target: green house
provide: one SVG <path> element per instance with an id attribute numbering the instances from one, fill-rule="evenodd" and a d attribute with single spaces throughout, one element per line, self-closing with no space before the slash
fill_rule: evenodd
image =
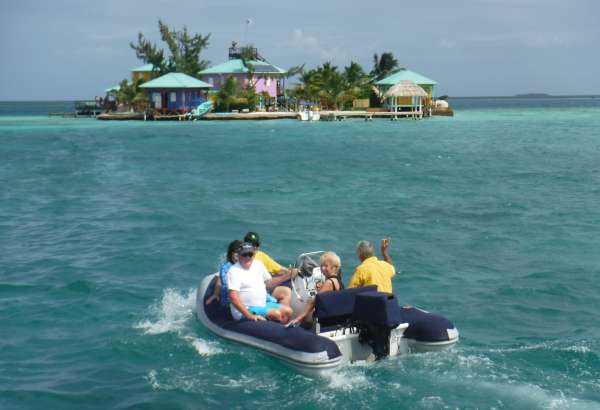
<path id="1" fill-rule="evenodd" d="M 402 81 L 411 81 L 425 90 L 428 95 L 427 100 L 432 101 L 435 95 L 434 93 L 434 89 L 437 84 L 437 82 L 411 70 L 405 68 L 401 68 L 383 79 L 374 83 L 380 90 L 381 94 L 384 94 L 388 89 Z"/>

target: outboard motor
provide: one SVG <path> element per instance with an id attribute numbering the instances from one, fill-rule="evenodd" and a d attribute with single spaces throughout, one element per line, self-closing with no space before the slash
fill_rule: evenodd
<path id="1" fill-rule="evenodd" d="M 402 321 L 401 311 L 396 299 L 393 294 L 371 291 L 356 295 L 354 308 L 352 316 L 352 322 L 359 328 L 359 342 L 366 343 L 370 345 L 376 358 L 379 359 L 390 355 L 390 341 L 391 331 L 399 325 Z"/>

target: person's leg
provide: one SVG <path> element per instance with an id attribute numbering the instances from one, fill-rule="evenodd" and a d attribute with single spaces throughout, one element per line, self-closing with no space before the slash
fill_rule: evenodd
<path id="1" fill-rule="evenodd" d="M 290 320 L 292 316 L 293 312 L 291 308 L 287 306 L 276 303 L 270 303 L 267 303 L 268 315 L 270 314 L 272 316 L 268 316 L 270 319 L 277 320 L 286 325 Z"/>
<path id="2" fill-rule="evenodd" d="M 282 317 L 281 312 L 277 309 L 272 308 L 270 309 L 269 309 L 266 316 L 268 319 L 277 321 L 282 322 Z"/>
<path id="3" fill-rule="evenodd" d="M 282 305 L 281 306 L 279 310 L 281 314 L 281 322 L 285 324 L 289 322 L 291 319 L 293 314 L 293 310 L 288 306 Z"/>
<path id="4" fill-rule="evenodd" d="M 289 287 L 283 286 L 276 286 L 272 292 L 272 296 L 277 299 L 278 303 L 282 304 L 283 305 L 290 306 L 291 304 L 291 290 Z"/>

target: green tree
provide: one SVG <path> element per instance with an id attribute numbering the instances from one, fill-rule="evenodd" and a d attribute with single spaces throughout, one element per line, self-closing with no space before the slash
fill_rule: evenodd
<path id="1" fill-rule="evenodd" d="M 138 87 L 143 83 L 143 80 L 138 80 L 130 84 L 125 78 L 119 85 L 119 90 L 117 93 L 117 98 L 118 102 L 123 104 L 125 107 L 132 108 L 136 111 L 141 111 L 145 110 L 149 106 L 148 101 L 146 93 Z"/>
<path id="2" fill-rule="evenodd" d="M 400 67 L 397 60 L 396 60 L 391 52 L 383 52 L 379 58 L 378 54 L 374 54 L 373 59 L 374 64 L 373 69 L 370 74 L 373 81 L 377 81 L 382 79 L 386 77 L 390 74 L 395 70 Z"/>
<path id="3" fill-rule="evenodd" d="M 222 111 L 229 112 L 233 103 L 234 105 L 238 92 L 238 84 L 234 77 L 228 77 L 223 85 L 220 89 L 217 94 L 217 101 L 216 105 L 218 111 Z"/>
<path id="4" fill-rule="evenodd" d="M 322 66 L 317 68 L 317 73 L 314 80 L 319 88 L 319 95 L 321 102 L 325 107 L 337 110 L 340 106 L 348 97 L 347 87 L 343 76 L 337 71 L 337 66 L 333 66 L 330 62 L 326 62 Z"/>
<path id="5" fill-rule="evenodd" d="M 159 19 L 158 23 L 162 41 L 166 43 L 170 54 L 168 58 L 165 57 L 165 51 L 161 49 L 155 44 L 146 39 L 142 33 L 138 33 L 138 40 L 137 44 L 131 42 L 130 47 L 135 50 L 137 58 L 147 63 L 152 63 L 160 75 L 170 72 L 179 72 L 187 74 L 191 76 L 197 77 L 199 72 L 203 70 L 209 65 L 209 61 L 201 59 L 201 53 L 208 46 L 209 42 L 210 34 L 204 36 L 200 34 L 191 35 L 185 26 L 182 30 L 178 31 L 171 29 Z"/>
<path id="6" fill-rule="evenodd" d="M 371 88 L 368 75 L 364 72 L 363 68 L 357 63 L 352 60 L 349 66 L 345 67 L 343 75 L 346 85 L 348 94 L 354 98 L 368 98 L 371 91 Z"/>

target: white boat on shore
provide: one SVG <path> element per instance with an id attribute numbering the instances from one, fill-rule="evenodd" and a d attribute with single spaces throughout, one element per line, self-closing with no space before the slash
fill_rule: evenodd
<path id="1" fill-rule="evenodd" d="M 298 114 L 298 119 L 301 121 L 319 121 L 320 119 L 320 112 L 318 111 L 309 110 L 305 110 L 303 111 L 299 111 Z"/>
<path id="2" fill-rule="evenodd" d="M 312 323 L 301 327 L 287 327 L 275 321 L 234 321 L 228 308 L 215 301 L 206 305 L 206 301 L 212 294 L 219 274 L 208 275 L 201 282 L 197 290 L 196 303 L 197 317 L 206 328 L 217 335 L 227 339 L 254 347 L 281 360 L 307 376 L 319 376 L 339 368 L 347 363 L 402 355 L 413 351 L 417 352 L 441 350 L 452 347 L 458 340 L 458 331 L 451 322 L 440 316 L 412 307 L 400 307 L 394 295 L 378 292 L 374 286 L 316 294 L 317 283 L 324 281 L 324 277 L 315 261 L 322 252 L 313 252 L 299 256 L 297 265 L 301 272 L 292 282 L 292 307 L 296 313 L 301 312 L 311 298 L 316 297 L 314 318 Z"/>

